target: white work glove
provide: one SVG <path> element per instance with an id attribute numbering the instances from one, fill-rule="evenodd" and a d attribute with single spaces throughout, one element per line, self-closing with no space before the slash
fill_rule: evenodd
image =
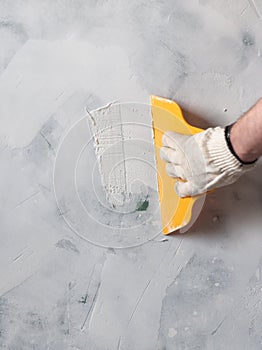
<path id="1" fill-rule="evenodd" d="M 213 189 L 228 185 L 233 183 L 244 173 L 254 167 L 254 164 L 242 164 L 232 153 L 229 148 L 225 135 L 225 129 L 220 127 L 210 128 L 204 131 L 194 135 L 184 135 L 173 132 L 166 132 L 162 140 L 163 146 L 160 151 L 161 158 L 167 162 L 166 168 L 168 175 L 179 180 L 176 182 L 175 189 L 177 193 L 180 197 L 195 196 L 204 193 Z"/>

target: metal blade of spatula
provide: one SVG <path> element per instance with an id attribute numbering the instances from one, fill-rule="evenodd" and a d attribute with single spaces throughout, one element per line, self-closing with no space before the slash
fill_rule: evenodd
<path id="1" fill-rule="evenodd" d="M 180 108 L 176 102 L 156 96 L 151 96 L 152 119 L 153 125 L 156 163 L 158 176 L 158 187 L 159 193 L 162 224 L 162 230 L 165 235 L 169 234 L 188 225 L 192 217 L 192 211 L 194 204 L 199 198 L 204 196 L 182 198 L 178 197 L 174 189 L 175 184 L 177 180 L 168 176 L 166 172 L 166 163 L 160 158 L 160 149 L 162 146 L 162 136 L 167 131 L 172 131 L 184 134 L 190 135 L 204 131 L 201 129 L 190 125 L 184 118 Z"/>

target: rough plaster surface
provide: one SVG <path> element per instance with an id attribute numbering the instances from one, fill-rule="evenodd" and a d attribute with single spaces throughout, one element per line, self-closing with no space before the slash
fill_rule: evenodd
<path id="1" fill-rule="evenodd" d="M 87 118 L 89 121 L 90 129 L 95 149 L 100 175 L 104 189 L 106 193 L 107 201 L 113 208 L 118 208 L 124 210 L 132 210 L 136 201 L 147 201 L 147 188 L 157 189 L 157 178 L 154 151 L 151 104 L 127 103 L 112 103 L 106 106 L 90 112 L 87 110 Z"/>
<path id="2" fill-rule="evenodd" d="M 187 234 L 164 237 L 150 234 L 159 223 L 157 218 L 150 220 L 152 230 L 143 223 L 143 216 L 123 216 L 121 212 L 109 215 L 91 194 L 90 172 L 86 172 L 88 186 L 84 185 L 83 172 L 94 168 L 95 156 L 88 152 L 90 135 L 86 121 L 86 109 L 93 110 L 115 100 L 147 103 L 151 93 L 175 99 L 181 104 L 190 122 L 200 126 L 229 124 L 262 95 L 261 20 L 262 7 L 259 0 L 143 1 L 14 1 L 0 1 L 0 116 L 1 120 L 0 137 L 0 223 L 0 349 L 131 350 L 261 349 L 262 243 L 261 226 L 262 190 L 261 163 L 255 172 L 246 175 L 236 184 L 209 195 L 199 218 Z M 141 227 L 126 234 L 125 227 L 130 227 L 140 220 Z M 76 200 L 75 187 L 70 187 L 75 178 L 82 207 Z M 82 144 L 86 136 L 88 145 Z"/>

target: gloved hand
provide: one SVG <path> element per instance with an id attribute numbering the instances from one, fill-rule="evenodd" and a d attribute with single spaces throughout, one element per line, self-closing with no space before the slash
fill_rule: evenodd
<path id="1" fill-rule="evenodd" d="M 253 168 L 255 164 L 243 164 L 231 151 L 225 136 L 225 129 L 220 127 L 210 128 L 204 131 L 194 135 L 184 135 L 173 132 L 169 132 L 165 133 L 162 140 L 163 146 L 160 151 L 161 158 L 167 162 L 166 168 L 168 175 L 178 179 L 175 186 L 175 190 L 180 197 L 195 196 L 220 187 L 234 183 L 239 177 L 247 171 Z"/>

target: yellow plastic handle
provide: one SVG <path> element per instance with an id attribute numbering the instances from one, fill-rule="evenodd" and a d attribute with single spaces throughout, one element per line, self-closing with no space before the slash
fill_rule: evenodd
<path id="1" fill-rule="evenodd" d="M 202 129 L 195 127 L 186 122 L 180 108 L 176 102 L 156 96 L 150 96 L 152 112 L 152 114 L 156 162 L 158 175 L 158 186 L 160 201 L 160 206 L 162 222 L 162 230 L 164 234 L 169 234 L 188 224 L 191 219 L 193 206 L 198 197 L 179 198 L 174 189 L 174 186 L 177 180 L 168 176 L 166 172 L 166 164 L 160 157 L 160 149 L 162 146 L 162 136 L 167 131 L 173 131 L 184 134 L 190 135 L 204 131 Z"/>

